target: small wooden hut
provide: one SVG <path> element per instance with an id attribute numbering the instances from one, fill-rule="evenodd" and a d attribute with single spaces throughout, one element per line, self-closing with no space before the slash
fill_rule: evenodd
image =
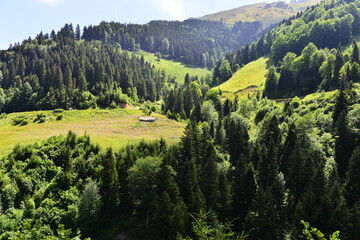
<path id="1" fill-rule="evenodd" d="M 139 121 L 146 122 L 156 122 L 157 118 L 148 116 L 141 116 L 139 119 Z"/>

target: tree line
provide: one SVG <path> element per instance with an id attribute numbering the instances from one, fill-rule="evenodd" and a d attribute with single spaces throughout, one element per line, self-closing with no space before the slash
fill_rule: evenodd
<path id="1" fill-rule="evenodd" d="M 221 22 L 199 20 L 195 19 L 190 19 L 182 22 L 176 21 L 152 21 L 147 24 L 142 25 L 136 24 L 123 24 L 115 22 L 102 22 L 100 25 L 84 27 L 82 38 L 88 41 L 99 40 L 106 44 L 120 45 L 124 49 L 131 51 L 143 50 L 154 53 L 159 52 L 161 55 L 166 56 L 186 64 L 210 68 L 214 67 L 217 61 L 222 58 L 226 52 L 235 50 L 246 44 L 250 43 L 255 40 L 264 33 L 268 32 L 273 26 L 263 30 L 261 22 L 237 22 L 234 26 L 230 27 Z"/>
<path id="2" fill-rule="evenodd" d="M 104 45 L 97 41 L 88 42 L 76 40 L 76 35 L 69 24 L 57 33 L 53 32 L 49 35 L 40 33 L 35 39 L 29 39 L 20 44 L 16 44 L 9 49 L 0 53 L 0 111 L 7 112 L 62 108 L 67 109 L 71 108 L 84 109 L 98 106 L 102 107 L 117 106 L 122 104 L 148 100 L 155 101 L 160 99 L 161 90 L 167 79 L 166 72 L 155 69 L 150 63 L 145 61 L 143 57 L 139 58 L 129 54 L 118 47 L 110 45 Z"/>

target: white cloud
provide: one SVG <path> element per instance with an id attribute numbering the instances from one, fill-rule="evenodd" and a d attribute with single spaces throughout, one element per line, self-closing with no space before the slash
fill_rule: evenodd
<path id="1" fill-rule="evenodd" d="M 39 2 L 53 6 L 54 6 L 60 1 L 58 0 L 36 0 Z"/>
<path id="2" fill-rule="evenodd" d="M 184 6 L 184 0 L 156 0 L 157 3 L 168 16 L 169 18 L 170 16 L 171 20 L 184 20 L 187 18 L 185 13 Z"/>

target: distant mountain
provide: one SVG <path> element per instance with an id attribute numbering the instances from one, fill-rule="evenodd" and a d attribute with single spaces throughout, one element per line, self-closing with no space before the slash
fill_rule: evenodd
<path id="1" fill-rule="evenodd" d="M 268 4 L 266 3 L 260 3 L 248 5 L 233 9 L 203 16 L 199 19 L 206 20 L 219 21 L 224 22 L 231 25 L 239 21 L 259 21 L 263 23 L 263 27 L 266 28 L 272 24 L 288 18 L 304 10 L 309 6 L 311 6 L 320 3 L 320 0 L 292 0 L 289 4 L 283 1 L 280 1 Z"/>

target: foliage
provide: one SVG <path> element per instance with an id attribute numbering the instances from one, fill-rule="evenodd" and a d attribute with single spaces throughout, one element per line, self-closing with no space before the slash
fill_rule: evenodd
<path id="1" fill-rule="evenodd" d="M 303 231 L 303 233 L 307 240 L 314 240 L 314 236 L 315 236 L 317 240 L 326 240 L 325 235 L 319 230 L 316 228 L 312 227 L 311 228 L 309 223 L 302 220 L 301 222 L 304 228 Z M 339 236 L 341 232 L 337 231 L 335 232 L 329 236 L 329 240 L 340 240 Z"/>
<path id="2" fill-rule="evenodd" d="M 152 21 L 146 25 L 130 24 L 124 24 L 113 22 L 103 22 L 96 26 L 85 27 L 82 38 L 88 41 L 99 40 L 106 44 L 120 44 L 123 49 L 133 51 L 135 50 L 134 45 L 138 45 L 143 50 L 154 53 L 159 52 L 163 56 L 168 56 L 172 59 L 191 65 L 212 68 L 225 52 L 237 49 L 242 46 L 251 42 L 263 33 L 261 23 L 257 22 L 240 22 L 231 28 L 222 22 L 204 21 L 194 19 L 190 19 L 182 22 L 174 21 Z"/>
<path id="3" fill-rule="evenodd" d="M 249 233 L 242 232 L 241 234 L 237 234 L 236 232 L 232 231 L 233 224 L 230 222 L 224 224 L 220 223 L 218 226 L 214 227 L 210 226 L 208 222 L 207 223 L 208 215 L 208 214 L 200 213 L 193 216 L 194 220 L 192 224 L 193 231 L 196 237 L 197 238 L 184 237 L 181 235 L 177 236 L 177 240 L 188 240 L 197 239 L 202 240 L 200 239 L 219 240 L 243 240 L 249 236 Z"/>

